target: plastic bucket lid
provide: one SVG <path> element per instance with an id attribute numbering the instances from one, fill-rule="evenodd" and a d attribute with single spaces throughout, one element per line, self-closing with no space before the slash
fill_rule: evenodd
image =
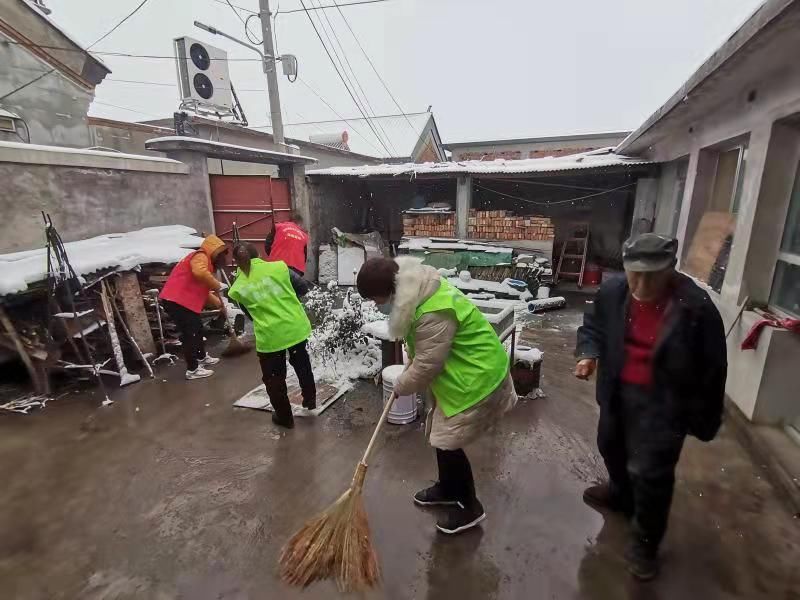
<path id="1" fill-rule="evenodd" d="M 392 365 L 383 369 L 382 373 L 382 377 L 384 382 L 390 384 L 394 384 L 397 378 L 401 375 L 405 368 L 404 365 Z"/>

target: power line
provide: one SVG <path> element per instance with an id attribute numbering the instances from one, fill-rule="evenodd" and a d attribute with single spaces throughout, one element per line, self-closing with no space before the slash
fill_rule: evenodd
<path id="1" fill-rule="evenodd" d="M 531 185 L 579 190 L 590 191 L 605 191 L 604 188 L 591 187 L 544 182 L 521 179 L 507 178 L 500 178 L 482 177 L 483 180 L 490 181 L 510 183 Z"/>
<path id="2" fill-rule="evenodd" d="M 259 15 L 258 11 L 254 11 L 254 10 L 237 5 L 231 3 L 226 0 L 212 0 L 215 2 L 222 5 L 228 5 L 235 9 L 255 15 Z"/>
<path id="3" fill-rule="evenodd" d="M 390 0 L 362 0 L 357 2 L 344 3 L 340 5 L 331 5 L 321 6 L 315 9 L 313 8 L 307 10 L 323 10 L 336 7 L 345 7 L 368 4 L 371 4 L 389 1 Z M 290 10 L 282 11 L 282 14 L 290 14 L 300 12 L 304 12 L 305 8 L 301 9 L 294 9 Z"/>
<path id="4" fill-rule="evenodd" d="M 339 4 L 334 0 L 334 5 L 337 9 L 342 19 L 345 23 L 352 36 L 355 41 L 379 80 L 397 108 L 406 119 L 406 121 L 415 133 L 418 132 L 395 97 L 373 63 L 369 55 L 365 50 L 346 17 L 341 9 Z"/>
<path id="5" fill-rule="evenodd" d="M 366 116 L 357 101 L 338 68 L 330 52 L 324 42 L 311 15 L 306 8 L 303 0 L 300 0 L 301 4 L 305 10 L 306 14 L 314 29 L 314 30 L 328 57 L 351 98 L 358 108 L 362 115 L 367 121 L 367 123 L 380 143 L 384 148 L 389 156 L 391 156 L 391 152 L 380 137 L 372 124 Z"/>
<path id="6" fill-rule="evenodd" d="M 380 149 L 375 146 L 368 138 L 364 136 L 354 124 L 349 120 L 341 116 L 325 98 L 320 94 L 309 84 L 302 78 L 297 79 L 303 84 L 324 104 L 342 121 L 346 123 L 352 127 L 354 133 L 360 137 L 371 147 L 380 154 Z"/>
<path id="7" fill-rule="evenodd" d="M 242 17 L 237 8 L 246 12 L 251 12 L 243 8 L 234 6 L 229 0 L 224 0 L 225 4 L 230 8 L 240 21 L 244 27 L 245 34 L 248 40 L 253 44 L 260 45 L 264 41 L 257 41 L 252 38 L 248 25 L 251 18 L 260 16 L 257 13 L 248 15 L 246 19 Z"/>
<path id="8" fill-rule="evenodd" d="M 136 109 L 131 108 L 110 103 L 101 101 L 94 99 L 92 103 L 116 108 L 148 116 L 153 117 L 159 119 L 164 117 Z"/>
<path id="9" fill-rule="evenodd" d="M 176 83 L 157 82 L 151 81 L 133 80 L 110 78 L 106 78 L 103 83 L 108 82 L 132 84 L 146 85 L 164 87 L 176 88 L 178 87 Z M 250 88 L 241 89 L 237 88 L 237 93 L 248 92 L 255 92 L 262 93 L 266 92 L 266 89 Z"/>
<path id="10" fill-rule="evenodd" d="M 357 101 L 357 107 L 361 113 L 366 115 L 368 119 L 371 108 L 367 110 L 367 103 L 362 98 L 364 94 L 363 90 L 358 82 L 348 60 L 347 64 L 350 68 L 350 72 L 353 76 L 352 80 L 345 66 L 345 62 L 339 54 L 334 43 L 325 26 L 325 23 L 319 14 L 317 17 L 330 47 L 347 82 L 346 84 L 352 89 Z M 392 148 L 391 154 L 396 152 L 384 130 L 380 127 L 380 123 L 376 123 L 382 131 L 386 141 Z M 353 83 L 354 78 L 359 89 L 361 89 L 361 97 Z M 338 37 L 331 26 L 331 30 L 338 43 Z M 346 59 L 343 47 L 339 44 L 339 48 Z M 327 15 L 323 12 L 329 26 L 331 25 L 329 20 L 327 19 Z M 314 0 L 310 0 L 311 6 L 314 7 Z M 373 132 L 378 135 L 377 130 L 373 129 Z"/>
<path id="11" fill-rule="evenodd" d="M 350 71 L 352 78 L 361 94 L 362 104 L 365 108 L 366 114 L 372 113 L 373 119 L 376 113 L 353 68 L 348 58 L 345 50 L 333 25 L 326 12 L 322 10 L 322 14 L 327 22 L 337 44 L 341 52 L 343 59 Z M 378 129 L 380 129 L 387 142 L 392 148 L 395 155 L 399 154 L 390 137 L 387 133 L 380 121 L 374 121 Z M 342 70 L 346 72 L 340 58 L 340 65 L 342 65 Z M 321 17 L 319 22 L 322 23 Z"/>
<path id="12" fill-rule="evenodd" d="M 142 0 L 142 2 L 131 12 L 102 36 L 90 45 L 85 51 L 81 48 L 80 52 L 84 52 L 88 53 L 89 49 L 106 38 L 119 28 L 123 24 L 140 10 L 149 0 Z M 56 67 L 54 67 L 21 85 L 0 97 L 0 101 L 4 100 L 14 94 L 30 86 L 56 71 Z M 44 47 L 34 44 L 21 44 L 30 47 L 44 48 Z M 10 40 L 6 43 L 18 43 Z"/>
<path id="13" fill-rule="evenodd" d="M 587 195 L 575 198 L 549 202 L 542 202 L 528 199 L 498 191 L 475 183 L 475 187 L 502 196 L 512 199 L 536 205 L 550 206 L 577 202 L 613 192 L 636 185 L 636 182 L 632 182 L 618 187 Z"/>
<path id="14" fill-rule="evenodd" d="M 105 39 L 109 36 L 140 10 L 149 0 L 142 0 L 142 2 L 132 11 L 108 31 L 94 42 L 87 47 L 87 51 L 93 47 Z"/>
<path id="15" fill-rule="evenodd" d="M 298 123 L 293 123 L 290 125 L 306 125 L 321 124 L 334 122 L 336 120 L 328 119 L 326 120 L 310 121 Z M 404 115 L 399 114 L 384 114 L 382 115 L 376 115 L 376 118 L 381 118 L 400 117 Z M 361 117 L 355 117 L 350 120 L 365 120 Z M 428 113 L 409 113 L 411 116 L 415 115 L 424 114 Z"/>
<path id="16" fill-rule="evenodd" d="M 369 4 L 385 2 L 390 0 L 362 0 L 358 1 L 339 5 L 344 7 Z M 239 10 L 256 15 L 260 12 L 234 4 L 232 6 Z M 291 9 L 293 10 L 281 11 L 281 14 L 289 14 L 301 12 L 304 12 L 304 9 Z M 307 9 L 310 10 L 323 10 L 335 7 L 332 5 L 323 6 Z M 226 0 L 211 0 L 220 4 L 231 4 Z"/>
<path id="17" fill-rule="evenodd" d="M 26 83 L 19 86 L 11 91 L 0 97 L 0 102 L 1 102 L 12 95 L 22 90 L 35 83 L 54 72 L 56 69 L 51 69 L 44 72 L 39 75 Z"/>
<path id="18" fill-rule="evenodd" d="M 29 48 L 36 48 L 44 50 L 53 50 L 101 56 L 108 56 L 130 58 L 159 59 L 176 60 L 176 56 L 168 55 L 136 54 L 136 53 L 113 51 L 94 51 L 88 52 L 83 49 L 39 44 L 35 43 L 6 40 L 0 40 L 0 45 L 5 44 L 10 44 L 22 46 Z M 261 62 L 261 58 L 231 58 L 233 57 L 221 58 L 209 57 L 209 60 L 215 61 L 216 60 L 232 62 Z"/>

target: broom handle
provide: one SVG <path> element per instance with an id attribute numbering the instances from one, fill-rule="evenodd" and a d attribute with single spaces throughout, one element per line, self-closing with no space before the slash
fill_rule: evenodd
<path id="1" fill-rule="evenodd" d="M 361 460 L 360 464 L 367 465 L 370 456 L 374 448 L 375 443 L 391 409 L 396 397 L 395 393 L 392 392 L 384 408 L 364 454 Z"/>

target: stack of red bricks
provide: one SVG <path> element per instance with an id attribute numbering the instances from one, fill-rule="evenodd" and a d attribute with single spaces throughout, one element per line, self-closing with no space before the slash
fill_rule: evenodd
<path id="1" fill-rule="evenodd" d="M 406 213 L 403 216 L 404 235 L 409 236 L 432 237 L 455 237 L 455 216 L 451 213 L 416 214 Z"/>
<path id="2" fill-rule="evenodd" d="M 513 241 L 518 240 L 531 240 L 552 241 L 555 236 L 554 226 L 549 218 L 532 216 L 515 216 L 513 212 L 502 210 L 480 211 L 470 210 L 468 225 L 468 234 L 469 238 Z"/>

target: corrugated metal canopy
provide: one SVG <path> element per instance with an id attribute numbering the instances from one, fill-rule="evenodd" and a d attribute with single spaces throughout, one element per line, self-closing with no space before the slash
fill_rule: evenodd
<path id="1" fill-rule="evenodd" d="M 475 175 L 498 174 L 515 174 L 572 171 L 591 169 L 621 167 L 636 167 L 651 164 L 655 161 L 646 160 L 615 154 L 612 147 L 600 150 L 567 156 L 517 160 L 469 161 L 417 164 L 413 163 L 370 165 L 351 167 L 342 166 L 323 169 L 307 170 L 306 174 L 310 176 L 347 176 L 354 177 L 453 174 L 470 174 Z"/>

